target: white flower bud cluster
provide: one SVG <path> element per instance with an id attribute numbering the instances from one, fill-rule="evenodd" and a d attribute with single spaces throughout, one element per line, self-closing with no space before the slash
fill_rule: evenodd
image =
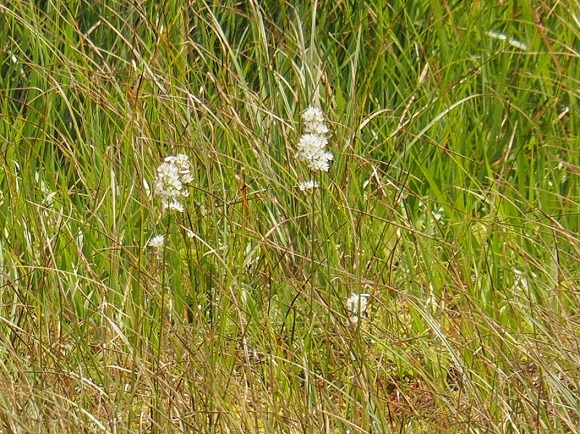
<path id="1" fill-rule="evenodd" d="M 174 156 L 169 156 L 165 158 L 163 163 L 157 168 L 157 175 L 154 184 L 154 195 L 160 198 L 163 206 L 163 210 L 174 210 L 179 212 L 183 212 L 183 206 L 179 199 L 187 197 L 190 193 L 183 187 L 194 179 L 191 173 L 191 164 L 187 155 L 181 154 Z"/>
<path id="2" fill-rule="evenodd" d="M 325 119 L 323 111 L 319 108 L 314 106 L 309 106 L 302 114 L 304 132 L 298 144 L 298 150 L 296 156 L 297 160 L 307 162 L 311 171 L 328 171 L 330 167 L 330 161 L 333 160 L 333 154 L 325 149 L 328 142 L 327 135 L 329 129 Z"/>

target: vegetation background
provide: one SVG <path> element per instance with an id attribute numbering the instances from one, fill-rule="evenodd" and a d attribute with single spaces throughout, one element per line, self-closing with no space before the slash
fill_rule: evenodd
<path id="1" fill-rule="evenodd" d="M 577 1 L 522 0 L 453 2 L 430 0 L 237 1 L 9 0 L 0 4 L 0 427 L 6 433 L 193 433 L 479 433 L 576 432 L 580 423 L 580 190 L 579 185 L 580 7 Z M 311 104 L 322 107 L 330 124 L 329 146 L 335 158 L 329 173 L 311 173 L 294 157 L 301 132 L 300 113 Z M 164 213 L 151 192 L 156 170 L 166 156 L 180 153 L 190 156 L 193 178 L 183 212 Z M 355 323 L 346 302 L 352 294 L 368 294 L 369 306 Z M 320 187 L 302 192 L 297 186 L 306 179 L 318 180 Z M 147 245 L 156 235 L 164 235 L 163 247 Z"/>

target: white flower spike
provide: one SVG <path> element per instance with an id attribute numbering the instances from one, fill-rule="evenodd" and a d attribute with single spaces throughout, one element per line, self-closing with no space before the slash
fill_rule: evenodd
<path id="1" fill-rule="evenodd" d="M 165 158 L 163 163 L 157 168 L 157 175 L 153 185 L 154 196 L 161 198 L 163 210 L 183 212 L 183 206 L 179 199 L 187 197 L 189 192 L 183 188 L 187 184 L 193 181 L 193 177 L 191 173 L 191 165 L 188 157 L 182 153 L 175 156 L 169 156 Z"/>
<path id="2" fill-rule="evenodd" d="M 297 160 L 307 162 L 311 171 L 328 171 L 330 167 L 330 163 L 333 159 L 333 154 L 325 149 L 328 142 L 327 135 L 329 129 L 325 119 L 323 111 L 319 108 L 314 106 L 310 106 L 302 113 L 303 125 L 303 133 L 297 147 L 297 152 L 295 156 Z"/>

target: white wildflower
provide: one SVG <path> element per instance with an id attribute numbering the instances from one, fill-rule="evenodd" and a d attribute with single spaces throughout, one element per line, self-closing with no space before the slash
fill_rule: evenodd
<path id="1" fill-rule="evenodd" d="M 189 192 L 183 188 L 194 179 L 191 173 L 191 165 L 187 156 L 183 154 L 177 154 L 179 155 L 166 157 L 164 161 L 157 169 L 157 175 L 153 185 L 154 189 L 154 195 L 160 198 L 163 206 L 163 210 L 174 210 L 179 212 L 183 212 L 183 206 L 179 200 L 188 196 Z"/>
<path id="2" fill-rule="evenodd" d="M 164 200 L 163 204 L 163 210 L 182 212 L 184 211 L 183 205 L 177 200 L 173 200 L 169 202 Z"/>
<path id="3" fill-rule="evenodd" d="M 186 184 L 194 180 L 191 174 L 191 164 L 187 155 L 182 154 L 178 154 L 175 156 L 170 156 L 166 157 L 164 161 L 168 163 L 173 164 L 178 170 L 181 182 L 184 184 Z"/>
<path id="4" fill-rule="evenodd" d="M 314 171 L 323 171 L 328 172 L 330 167 L 330 163 L 333 159 L 333 154 L 329 152 L 323 152 L 322 154 L 318 155 L 310 161 L 310 168 Z"/>
<path id="5" fill-rule="evenodd" d="M 329 163 L 333 158 L 333 154 L 325 150 L 327 142 L 327 137 L 316 134 L 308 133 L 302 136 L 298 145 L 298 151 L 295 157 L 300 161 L 307 161 L 310 169 L 314 171 L 329 171 Z"/>
<path id="6" fill-rule="evenodd" d="M 355 324 L 359 322 L 359 317 L 364 314 L 368 306 L 368 300 L 371 294 L 353 294 L 346 300 L 346 306 L 347 312 L 349 316 L 350 321 Z"/>
<path id="7" fill-rule="evenodd" d="M 150 247 L 157 248 L 159 248 L 163 246 L 164 242 L 164 236 L 162 235 L 157 235 L 150 239 L 150 240 L 147 245 Z"/>
<path id="8" fill-rule="evenodd" d="M 309 181 L 304 181 L 300 183 L 298 187 L 302 191 L 310 190 L 319 187 L 319 183 L 317 181 L 311 180 L 307 180 Z"/>
<path id="9" fill-rule="evenodd" d="M 310 133 L 319 135 L 323 136 L 327 134 L 329 130 L 325 120 L 323 111 L 319 108 L 314 106 L 309 106 L 302 114 L 302 118 L 304 122 L 303 128 L 305 133 Z"/>
<path id="10" fill-rule="evenodd" d="M 311 171 L 328 171 L 330 167 L 330 161 L 333 160 L 333 154 L 325 149 L 328 142 L 327 135 L 329 129 L 326 123 L 323 111 L 319 108 L 314 106 L 310 106 L 302 113 L 303 125 L 303 132 L 297 147 L 296 159 L 307 162 Z"/>
<path id="11" fill-rule="evenodd" d="M 183 185 L 179 177 L 179 173 L 177 167 L 173 164 L 165 162 L 160 165 L 157 169 L 157 176 L 154 183 L 154 191 L 155 195 L 164 198 L 172 198 L 170 197 L 180 196 Z"/>

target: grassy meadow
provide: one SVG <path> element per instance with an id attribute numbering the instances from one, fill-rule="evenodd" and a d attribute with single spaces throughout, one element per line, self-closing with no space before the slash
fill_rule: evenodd
<path id="1" fill-rule="evenodd" d="M 10 0 L 0 3 L 0 433 L 575 433 L 580 425 L 580 6 L 575 0 L 502 0 L 454 2 L 431 0 L 238 1 Z M 328 127 L 326 151 L 332 153 L 329 170 L 313 170 L 296 155 L 305 130 L 305 109 L 320 107 Z M 178 189 L 181 210 L 167 209 L 156 184 L 167 156 L 188 157 L 187 178 Z"/>

